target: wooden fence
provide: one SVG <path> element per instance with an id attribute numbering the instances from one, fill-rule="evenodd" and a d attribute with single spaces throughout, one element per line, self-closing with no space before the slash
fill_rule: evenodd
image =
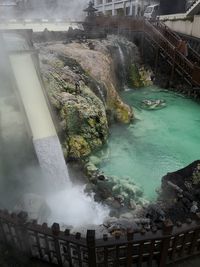
<path id="1" fill-rule="evenodd" d="M 196 214 L 194 220 L 188 219 L 183 225 L 179 222 L 174 226 L 169 219 L 163 223 L 162 229 L 157 229 L 155 225 L 148 231 L 143 229 L 139 234 L 132 231 L 127 231 L 127 234 L 123 236 L 116 234 L 113 238 L 107 235 L 103 235 L 102 239 L 95 239 L 95 230 L 88 230 L 86 237 L 82 237 L 80 233 L 72 235 L 68 229 L 61 231 L 59 224 L 54 223 L 50 229 L 46 223 L 39 225 L 35 222 L 27 222 L 27 214 L 23 212 L 19 214 L 10 214 L 6 211 L 0 211 L 0 238 L 1 242 L 10 244 L 30 256 L 55 265 L 74 267 L 107 267 L 156 266 L 162 267 L 174 262 L 185 259 L 192 256 L 200 254 L 200 213 Z"/>

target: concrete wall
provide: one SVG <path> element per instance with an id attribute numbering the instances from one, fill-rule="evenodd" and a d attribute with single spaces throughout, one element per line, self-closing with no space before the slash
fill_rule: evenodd
<path id="1" fill-rule="evenodd" d="M 189 20 L 166 20 L 165 23 L 168 27 L 177 32 L 178 32 L 195 37 L 200 38 L 200 15 L 196 15 L 198 16 L 194 16 L 194 21 L 192 22 Z"/>
<path id="2" fill-rule="evenodd" d="M 138 0 L 98 0 L 94 0 L 95 8 L 98 9 L 98 12 L 101 12 L 107 15 L 110 10 L 112 15 L 117 15 L 119 11 L 119 10 L 124 9 L 125 16 L 126 15 L 138 15 L 139 9 L 142 10 L 148 5 L 151 4 L 156 4 L 160 1 L 156 0 L 142 0 L 144 1 Z M 125 10 L 126 8 L 126 12 Z"/>

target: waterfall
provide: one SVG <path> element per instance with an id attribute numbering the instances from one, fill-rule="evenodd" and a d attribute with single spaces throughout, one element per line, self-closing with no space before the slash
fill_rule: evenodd
<path id="1" fill-rule="evenodd" d="M 51 183 L 54 187 L 59 189 L 67 183 L 68 185 L 70 182 L 69 175 L 67 167 L 64 158 L 60 142 L 57 136 L 51 136 L 49 137 L 48 137 L 36 140 L 33 140 L 33 142 L 35 150 L 39 163 L 40 167 L 41 167 L 46 178 L 47 180 L 51 179 Z"/>
<path id="2" fill-rule="evenodd" d="M 126 62 L 124 54 L 122 49 L 119 43 L 118 43 L 119 59 L 120 59 L 121 69 L 122 73 L 121 71 L 120 76 L 122 83 L 122 85 L 125 86 L 127 81 L 126 78 Z"/>
<path id="3" fill-rule="evenodd" d="M 97 89 L 100 97 L 101 97 L 102 102 L 103 102 L 105 105 L 106 101 L 103 91 L 99 85 L 97 85 Z"/>
<path id="4" fill-rule="evenodd" d="M 109 213 L 109 209 L 95 202 L 92 196 L 85 195 L 84 190 L 84 185 L 80 186 L 75 185 L 73 186 L 71 182 L 59 139 L 52 119 L 44 92 L 31 54 L 27 53 L 18 53 L 9 55 L 9 57 L 12 69 L 15 79 L 21 103 L 23 105 L 26 116 L 35 151 L 39 164 L 45 175 L 46 184 L 45 185 L 44 192 L 46 192 L 46 187 L 50 188 L 50 192 L 46 196 L 46 200 L 51 210 L 51 217 L 48 222 L 55 221 L 64 225 L 74 224 L 76 226 L 81 226 L 84 224 L 99 224 L 103 223 L 104 219 Z M 19 43 L 14 37 L 13 42 L 16 48 L 22 49 L 21 39 Z"/>

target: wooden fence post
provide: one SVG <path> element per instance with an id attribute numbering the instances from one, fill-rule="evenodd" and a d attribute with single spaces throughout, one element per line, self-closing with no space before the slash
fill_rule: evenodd
<path id="1" fill-rule="evenodd" d="M 88 267 L 96 267 L 96 255 L 95 238 L 95 230 L 88 230 L 87 233 L 87 240 L 88 256 Z"/>
<path id="2" fill-rule="evenodd" d="M 163 222 L 163 234 L 164 238 L 162 242 L 162 247 L 161 251 L 159 267 L 165 267 L 167 262 L 168 251 L 170 244 L 170 237 L 172 236 L 170 236 L 173 230 L 173 224 L 171 220 L 167 220 Z"/>
<path id="3" fill-rule="evenodd" d="M 133 231 L 127 231 L 127 239 L 128 243 L 127 248 L 127 267 L 131 267 L 132 265 L 132 258 L 133 246 L 133 242 L 132 244 L 134 236 L 134 235 Z"/>
<path id="4" fill-rule="evenodd" d="M 21 246 L 22 251 L 29 255 L 31 255 L 31 250 L 29 242 L 29 239 L 26 227 L 26 225 L 28 217 L 28 213 L 24 212 L 21 212 L 17 215 L 13 214 L 11 215 L 14 219 L 15 217 L 16 222 L 19 222 L 16 225 L 15 229 L 20 243 L 20 248 Z"/>
<path id="5" fill-rule="evenodd" d="M 58 223 L 54 223 L 51 228 L 52 232 L 52 233 L 54 236 L 54 238 L 55 250 L 58 263 L 59 266 L 63 266 L 61 253 L 60 248 L 59 237 L 58 239 L 60 232 L 60 225 Z"/>
<path id="6" fill-rule="evenodd" d="M 3 227 L 3 221 L 1 220 L 1 216 L 2 212 L 0 209 L 0 244 L 2 242 L 6 242 L 6 237 Z"/>

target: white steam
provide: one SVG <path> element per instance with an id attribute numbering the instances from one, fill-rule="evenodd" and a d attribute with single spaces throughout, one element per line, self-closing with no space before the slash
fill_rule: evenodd
<path id="1" fill-rule="evenodd" d="M 60 15 L 65 17 L 68 19 L 74 20 L 83 19 L 85 14 L 84 15 L 83 9 L 85 9 L 86 8 L 89 1 L 87 0 L 59 0 L 58 3 L 58 9 L 57 7 L 58 13 L 55 15 Z"/>
<path id="2" fill-rule="evenodd" d="M 0 165 L 0 202 L 1 208 L 8 208 L 13 210 L 18 198 L 22 199 L 17 208 L 21 210 L 23 206 L 28 207 L 26 211 L 34 214 L 38 213 L 38 218 L 42 213 L 40 207 L 43 207 L 42 199 L 39 205 L 37 200 L 42 196 L 47 202 L 51 211 L 51 216 L 47 219 L 48 223 L 58 222 L 64 226 L 71 225 L 74 227 L 81 227 L 87 224 L 101 225 L 109 212 L 108 208 L 96 203 L 92 196 L 87 196 L 84 192 L 84 186 L 72 185 L 67 176 L 68 172 L 62 152 L 57 143 L 57 139 L 48 137 L 40 136 L 45 123 L 51 125 L 50 121 L 45 118 L 42 124 L 38 122 L 38 116 L 35 116 L 41 105 L 44 106 L 45 101 L 41 104 L 39 100 L 32 102 L 37 104 L 37 110 L 34 103 L 34 108 L 30 108 L 31 102 L 36 95 L 37 90 L 41 90 L 37 75 L 34 75 L 35 71 L 32 59 L 28 54 L 20 54 L 13 59 L 13 54 L 9 57 L 5 57 L 6 51 L 0 49 L 1 60 L 0 65 Z M 0 44 L 0 47 L 4 41 L 6 48 L 24 49 L 28 48 L 12 34 L 10 39 L 4 35 Z M 40 163 L 40 167 L 45 170 L 45 178 L 41 173 L 35 155 L 37 155 Z M 32 138 L 29 135 L 34 136 L 34 141 L 39 140 L 40 142 L 35 143 L 35 154 L 33 150 Z M 16 89 L 14 89 L 10 80 L 14 76 L 16 83 Z M 64 184 L 63 179 L 58 179 L 58 175 L 66 178 Z M 29 121 L 30 132 L 28 136 L 27 125 Z M 24 86 L 28 93 L 25 99 L 25 92 L 22 87 Z M 40 118 L 45 110 L 41 110 Z M 46 218 L 43 217 L 42 222 L 45 222 Z M 58 191 L 61 186 L 64 190 Z M 42 96 L 38 94 L 41 100 Z M 34 204 L 29 206 L 30 202 Z M 26 108 L 27 104 L 30 109 Z M 11 64 L 7 64 L 9 60 Z M 35 117 L 37 122 L 35 123 Z"/>
<path id="3" fill-rule="evenodd" d="M 49 1 L 39 0 L 36 0 L 32 1 L 28 1 L 30 2 L 29 7 L 27 5 L 22 12 L 18 12 L 18 16 L 22 16 L 27 19 L 35 19 L 39 18 L 46 19 L 53 19 L 51 18 L 58 19 L 77 20 L 81 20 L 83 19 L 85 15 L 83 9 L 87 8 L 88 0 L 57 0 L 54 5 L 50 5 L 52 4 L 47 2 Z"/>
<path id="4" fill-rule="evenodd" d="M 49 219 L 48 223 L 51 224 L 54 222 L 59 222 L 65 227 L 69 226 L 78 227 L 91 224 L 98 225 L 102 224 L 104 219 L 108 216 L 109 212 L 108 208 L 102 205 L 95 202 L 91 196 L 87 196 L 84 192 L 84 186 L 74 186 L 47 197 L 47 203 L 50 208 L 52 213 Z"/>

